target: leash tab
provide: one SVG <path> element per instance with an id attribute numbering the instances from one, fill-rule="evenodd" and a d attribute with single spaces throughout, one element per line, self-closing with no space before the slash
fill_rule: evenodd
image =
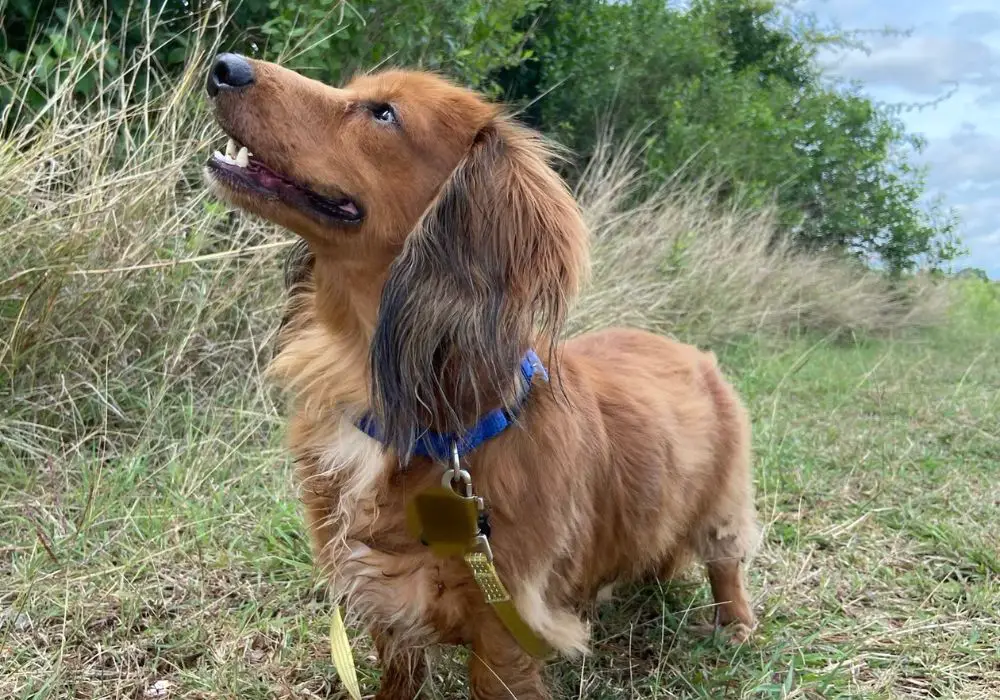
<path id="1" fill-rule="evenodd" d="M 479 523 L 484 507 L 483 501 L 473 495 L 471 474 L 461 467 L 457 446 L 453 443 L 451 465 L 442 476 L 440 487 L 433 487 L 416 494 L 407 504 L 407 524 L 411 534 L 429 546 L 436 556 L 445 557 L 462 556 L 469 549 L 469 544 L 480 535 Z"/>
<path id="2" fill-rule="evenodd" d="M 474 495 L 471 474 L 462 468 L 457 443 L 452 442 L 450 466 L 443 473 L 440 487 L 432 487 L 416 494 L 407 504 L 407 521 L 411 534 L 430 548 L 433 554 L 440 557 L 462 556 L 485 600 L 494 610 L 504 625 L 522 648 L 536 658 L 549 658 L 553 653 L 551 647 L 529 627 L 518 612 L 510 594 L 502 582 L 494 565 L 494 555 L 489 541 L 490 529 L 483 499 Z"/>

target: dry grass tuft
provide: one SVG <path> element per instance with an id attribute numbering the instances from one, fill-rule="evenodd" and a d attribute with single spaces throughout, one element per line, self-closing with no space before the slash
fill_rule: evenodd
<path id="1" fill-rule="evenodd" d="M 165 401 L 190 392 L 207 402 L 229 383 L 252 403 L 264 395 L 255 378 L 280 299 L 279 256 L 291 238 L 270 226 L 232 213 L 207 197 L 199 168 L 221 133 L 212 123 L 202 98 L 204 68 L 215 51 L 216 27 L 207 21 L 192 28 L 194 49 L 179 80 L 160 76 L 153 45 L 141 48 L 118 76 L 105 76 L 100 93 L 88 104 L 79 104 L 72 91 L 73 76 L 83 70 L 84 59 L 62 66 L 69 77 L 38 113 L 30 114 L 23 108 L 31 76 L 3 75 L 16 98 L 5 118 L 14 127 L 0 150 L 0 239 L 6 252 L 0 267 L 0 398 L 6 409 L 0 420 L 0 454 L 41 461 L 62 447 L 85 451 L 94 447 L 114 455 L 135 445 Z M 86 53 L 88 65 L 102 63 L 113 38 L 107 37 Z M 137 86 L 147 79 L 160 88 L 140 93 Z"/>
<path id="2" fill-rule="evenodd" d="M 594 276 L 592 286 L 576 310 L 574 330 L 583 331 L 615 324 L 628 324 L 663 333 L 673 333 L 707 343 L 757 332 L 782 332 L 792 329 L 840 333 L 881 334 L 939 322 L 948 302 L 942 288 L 912 279 L 895 287 L 883 276 L 839 256 L 805 253 L 777 233 L 775 211 L 743 209 L 737 204 L 719 207 L 708 183 L 681 186 L 671 183 L 641 197 L 642 174 L 635 168 L 635 149 L 605 142 L 586 169 L 576 190 L 594 237 Z"/>

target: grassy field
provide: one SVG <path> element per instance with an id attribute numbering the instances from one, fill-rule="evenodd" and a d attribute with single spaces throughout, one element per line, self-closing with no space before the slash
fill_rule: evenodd
<path id="1" fill-rule="evenodd" d="M 1000 476 L 1000 317 L 982 289 L 980 303 L 966 297 L 944 327 L 893 340 L 849 342 L 811 335 L 794 341 L 756 338 L 720 348 L 724 362 L 750 403 L 755 424 L 757 502 L 765 525 L 765 542 L 753 567 L 751 587 L 761 624 L 753 642 L 734 650 L 707 633 L 709 594 L 697 571 L 663 589 L 638 588 L 597 611 L 594 652 L 583 664 L 557 663 L 551 669 L 559 697 L 921 697 L 986 698 L 1000 695 L 1000 502 L 996 485 Z M 339 696 L 326 649 L 327 612 L 320 584 L 315 579 L 275 415 L 248 415 L 236 404 L 212 416 L 231 425 L 205 424 L 196 411 L 160 418 L 156 457 L 142 444 L 131 454 L 110 461 L 95 453 L 68 464 L 53 460 L 42 470 L 4 463 L 0 491 L 0 570 L 4 583 L 0 595 L 0 697 L 103 697 L 231 697 L 250 698 Z M 433 697 L 460 697 L 463 683 L 454 658 L 439 661 Z M 375 672 L 362 669 L 366 685 L 374 688 Z"/>
<path id="2" fill-rule="evenodd" d="M 164 98 L 133 97 L 133 76 L 156 70 L 151 52 L 133 58 L 127 72 L 110 78 L 100 101 L 81 109 L 68 93 L 54 96 L 37 120 L 10 134 L 0 151 L 0 496 L 0 698 L 339 698 L 327 648 L 328 606 L 312 565 L 282 439 L 282 409 L 261 378 L 280 313 L 280 258 L 289 236 L 207 200 L 197 166 L 222 139 L 199 99 L 208 46 Z M 843 260 L 805 256 L 775 237 L 770 212 L 713 209 L 706 190 L 664 191 L 637 202 L 628 152 L 612 149 L 594 160 L 577 187 L 595 243 L 594 281 L 574 318 L 574 331 L 621 321 L 679 335 L 715 349 L 750 404 L 755 428 L 757 501 L 766 533 L 749 585 L 761 624 L 753 641 L 735 650 L 711 635 L 708 588 L 697 571 L 663 588 L 637 588 L 595 612 L 594 654 L 581 663 L 556 662 L 550 674 L 559 698 L 896 697 L 1000 697 L 1000 420 L 1000 301 L 994 284 L 912 284 L 901 290 Z M 441 655 L 430 697 L 463 697 L 460 658 Z M 362 636 L 356 650 L 368 690 L 378 681 Z M 960 291 L 946 318 L 940 313 L 949 287 Z M 17 95 L 25 90 L 23 77 L 1 76 Z"/>

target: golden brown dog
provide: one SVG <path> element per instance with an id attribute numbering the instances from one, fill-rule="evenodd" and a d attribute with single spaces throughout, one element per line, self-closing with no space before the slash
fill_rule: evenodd
<path id="1" fill-rule="evenodd" d="M 270 373 L 293 397 L 290 439 L 317 559 L 331 577 L 332 590 L 372 634 L 384 670 L 379 698 L 413 698 L 424 680 L 423 649 L 437 643 L 471 645 L 470 679 L 474 698 L 545 698 L 540 662 L 524 651 L 487 603 L 461 558 L 438 558 L 405 526 L 407 499 L 442 480 L 443 464 L 417 451 L 424 430 L 458 434 L 489 409 L 521 403 L 513 425 L 462 457 L 487 508 L 496 568 L 525 623 L 554 649 L 567 655 L 586 651 L 590 629 L 581 615 L 602 589 L 617 583 L 672 574 L 694 554 L 706 564 L 719 622 L 743 639 L 754 623 L 743 585 L 743 564 L 758 540 L 749 473 L 749 430 L 744 408 L 709 354 L 641 331 L 611 330 L 560 342 L 560 326 L 588 268 L 588 235 L 573 197 L 548 163 L 548 153 L 536 134 L 519 126 L 475 94 L 428 73 L 392 71 L 359 78 L 338 90 L 274 65 L 227 54 L 217 57 L 207 83 L 219 124 L 233 141 L 206 166 L 213 191 L 230 202 L 288 228 L 303 239 L 287 271 L 291 299 Z M 534 347 L 550 374 L 522 381 L 518 363 Z M 377 441 L 358 424 L 369 412 L 380 427 Z"/>

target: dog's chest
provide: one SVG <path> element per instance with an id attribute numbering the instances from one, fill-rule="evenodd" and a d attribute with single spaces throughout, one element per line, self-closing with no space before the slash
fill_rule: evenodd
<path id="1" fill-rule="evenodd" d="M 327 439 L 315 458 L 307 461 L 306 473 L 300 473 L 304 496 L 314 492 L 321 495 L 320 514 L 327 538 L 335 541 L 328 543 L 329 554 L 335 554 L 335 566 L 348 553 L 345 547 L 348 540 L 371 540 L 385 520 L 378 517 L 385 498 L 391 467 L 381 445 L 357 428 L 347 418 L 341 418 L 332 430 L 326 426 Z"/>
<path id="2" fill-rule="evenodd" d="M 405 498 L 423 485 L 423 478 L 414 480 L 394 473 L 379 444 L 355 428 L 353 432 L 337 431 L 337 439 L 330 440 L 322 451 L 300 475 L 310 529 L 320 562 L 329 571 L 334 595 L 346 600 L 349 615 L 364 622 L 392 628 L 398 633 L 428 641 L 440 638 L 440 630 L 432 634 L 450 614 L 443 611 L 442 606 L 456 611 L 459 607 L 453 595 L 444 595 L 444 589 L 461 589 L 460 581 L 464 582 L 464 569 L 437 559 L 406 529 Z"/>
<path id="3" fill-rule="evenodd" d="M 300 491 L 308 512 L 310 529 L 325 566 L 336 572 L 363 546 L 392 552 L 417 548 L 420 544 L 406 532 L 404 495 L 408 485 L 400 484 L 394 468 L 396 460 L 386 455 L 381 445 L 359 429 L 346 417 L 332 423 L 310 426 L 309 433 L 327 435 L 326 439 L 308 451 L 312 458 L 299 459 Z"/>

